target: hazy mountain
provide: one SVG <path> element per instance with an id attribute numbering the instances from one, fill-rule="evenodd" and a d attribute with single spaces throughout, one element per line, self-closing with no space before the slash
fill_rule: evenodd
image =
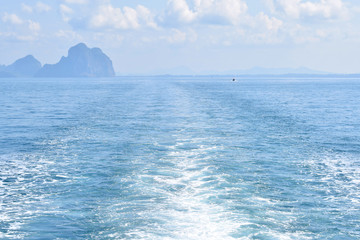
<path id="1" fill-rule="evenodd" d="M 6 67 L 6 72 L 8 72 L 14 75 L 14 76 L 23 77 L 32 77 L 41 67 L 41 63 L 31 55 L 27 55 L 26 57 L 21 58 L 17 60 L 12 64 Z"/>
<path id="2" fill-rule="evenodd" d="M 311 69 L 305 67 L 295 68 L 269 68 L 255 67 L 247 70 L 233 71 L 239 74 L 261 75 L 274 75 L 293 74 L 329 74 L 328 72 L 324 72 Z"/>
<path id="3" fill-rule="evenodd" d="M 15 61 L 15 62 L 8 66 L 1 65 L 0 68 L 0 77 L 32 77 L 41 67 L 41 63 L 31 55 L 26 55 L 28 56 L 19 59 Z"/>
<path id="4" fill-rule="evenodd" d="M 327 72 L 319 71 L 310 69 L 305 67 L 295 68 L 269 68 L 255 67 L 250 69 L 240 70 L 235 70 L 219 71 L 215 69 L 206 71 L 195 71 L 190 68 L 184 66 L 178 67 L 164 69 L 160 69 L 145 73 L 140 74 L 147 75 L 145 74 L 154 75 L 168 74 L 175 75 L 275 75 L 298 74 L 305 74 L 303 75 L 312 74 L 330 74 Z"/>
<path id="5" fill-rule="evenodd" d="M 319 71 L 310 69 L 305 67 L 295 68 L 271 68 L 256 67 L 252 68 L 243 70 L 238 70 L 218 71 L 202 72 L 199 74 L 206 74 L 225 75 L 276 75 L 297 74 L 330 74 L 327 72 Z"/>
<path id="6" fill-rule="evenodd" d="M 109 57 L 102 52 L 100 48 L 94 48 L 90 49 L 83 43 L 79 43 L 69 49 L 67 57 L 62 57 L 58 63 L 54 64 L 46 64 L 34 75 L 37 77 L 110 77 L 115 76 L 113 67 L 112 62 Z"/>

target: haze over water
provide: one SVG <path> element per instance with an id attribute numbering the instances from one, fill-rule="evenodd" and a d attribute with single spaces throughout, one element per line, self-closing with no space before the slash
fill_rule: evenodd
<path id="1" fill-rule="evenodd" d="M 360 233 L 360 103 L 360 79 L 296 79 L 292 78 L 274 79 L 239 79 L 235 82 L 225 77 L 128 77 L 101 79 L 0 79 L 0 239 L 360 239 Z"/>

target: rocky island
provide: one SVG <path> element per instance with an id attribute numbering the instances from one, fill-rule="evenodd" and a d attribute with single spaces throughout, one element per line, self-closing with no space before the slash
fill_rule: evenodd
<path id="1" fill-rule="evenodd" d="M 5 77 L 30 77 L 34 76 L 37 71 L 41 68 L 41 63 L 31 55 L 26 55 L 28 56 L 19 59 L 15 61 L 15 62 L 8 66 L 1 66 L 0 76 Z"/>
<path id="2" fill-rule="evenodd" d="M 102 52 L 100 48 L 89 48 L 83 43 L 79 43 L 69 49 L 67 57 L 62 57 L 58 63 L 54 64 L 45 64 L 35 75 L 35 77 L 111 77 L 116 76 L 113 67 L 112 62 L 109 57 Z"/>
<path id="3" fill-rule="evenodd" d="M 67 77 L 113 77 L 115 74 L 111 59 L 105 54 L 104 54 L 100 48 L 88 48 L 84 43 L 79 43 L 68 50 L 68 57 L 62 57 L 58 63 L 54 64 L 45 64 L 42 68 L 40 62 L 31 55 L 25 57 L 17 60 L 12 64 L 8 66 L 0 65 L 0 77 L 54 77 L 58 78 Z"/>

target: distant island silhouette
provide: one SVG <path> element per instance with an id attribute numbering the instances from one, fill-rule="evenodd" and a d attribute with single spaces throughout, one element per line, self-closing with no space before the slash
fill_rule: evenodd
<path id="1" fill-rule="evenodd" d="M 26 56 L 15 61 L 15 62 L 10 65 L 6 66 L 2 66 L 0 69 L 0 76 L 5 77 L 31 77 L 35 75 L 41 68 L 41 63 L 31 55 Z"/>
<path id="2" fill-rule="evenodd" d="M 113 77 L 115 74 L 111 59 L 105 54 L 104 54 L 100 48 L 88 48 L 84 43 L 79 43 L 68 50 L 68 57 L 62 57 L 58 63 L 54 64 L 45 64 L 42 68 L 40 62 L 31 55 L 25 57 L 17 60 L 12 64 L 8 66 L 0 66 L 0 77 L 67 77 Z"/>

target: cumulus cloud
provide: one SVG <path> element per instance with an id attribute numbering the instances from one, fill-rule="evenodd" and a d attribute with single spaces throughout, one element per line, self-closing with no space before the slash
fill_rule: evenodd
<path id="1" fill-rule="evenodd" d="M 23 23 L 23 20 L 15 14 L 10 14 L 6 12 L 5 12 L 2 18 L 2 21 L 6 23 L 9 22 L 13 24 L 17 24 L 18 25 Z"/>
<path id="2" fill-rule="evenodd" d="M 285 14 L 293 18 L 299 18 L 303 16 L 321 17 L 326 19 L 335 18 L 346 18 L 348 15 L 348 10 L 342 1 L 343 0 L 321 0 L 317 2 L 297 0 L 277 0 L 278 5 L 281 7 Z"/>
<path id="3" fill-rule="evenodd" d="M 267 31 L 276 32 L 278 31 L 283 24 L 284 23 L 280 20 L 274 17 L 270 17 L 262 12 L 260 12 L 256 17 L 257 20 L 261 26 L 264 26 Z"/>
<path id="4" fill-rule="evenodd" d="M 35 12 L 34 11 L 39 13 L 43 12 L 47 12 L 51 10 L 51 7 L 48 5 L 42 2 L 37 2 L 35 5 L 31 6 L 24 3 L 21 4 L 21 7 L 22 11 L 29 13 Z"/>
<path id="5" fill-rule="evenodd" d="M 59 5 L 61 15 L 64 21 L 67 22 L 70 20 L 70 15 L 74 13 L 72 12 L 74 12 L 72 8 L 68 7 L 67 5 L 61 4 L 60 3 L 60 7 Z"/>
<path id="6" fill-rule="evenodd" d="M 17 41 L 33 41 L 37 39 L 39 35 L 40 34 L 38 34 L 41 28 L 39 22 L 36 22 L 32 20 L 24 20 L 19 17 L 15 14 L 13 14 L 5 13 L 2 18 L 2 21 L 6 23 L 10 23 L 14 25 L 10 27 L 11 31 L 4 34 L 2 35 L 6 38 L 10 40 Z"/>
<path id="7" fill-rule="evenodd" d="M 153 28 L 157 28 L 157 25 L 154 19 L 154 17 L 150 10 L 145 7 L 141 5 L 138 5 L 136 9 L 137 9 L 137 13 L 142 22 L 147 26 Z"/>
<path id="8" fill-rule="evenodd" d="M 98 13 L 94 16 L 92 18 L 90 22 L 91 27 L 97 28 L 108 27 L 112 27 L 120 29 L 122 29 L 137 28 L 139 25 L 136 18 L 136 11 L 133 9 L 128 7 L 124 7 L 123 9 L 118 8 L 114 8 L 113 6 L 109 4 L 110 5 L 104 5 L 99 7 Z"/>
<path id="9" fill-rule="evenodd" d="M 104 28 L 127 29 L 136 29 L 144 25 L 145 26 L 155 27 L 157 25 L 154 21 L 150 11 L 145 7 L 140 5 L 135 8 L 127 7 L 120 8 L 116 8 L 109 4 L 105 5 L 101 5 L 95 15 L 91 17 L 90 22 L 90 28 Z"/>
<path id="10" fill-rule="evenodd" d="M 67 5 L 61 4 L 60 5 L 60 10 L 62 13 L 69 14 L 73 13 L 73 12 L 72 8 L 68 7 Z"/>
<path id="11" fill-rule="evenodd" d="M 37 22 L 31 21 L 33 20 L 28 20 L 28 25 L 29 29 L 33 32 L 37 32 L 40 31 L 40 24 Z"/>
<path id="12" fill-rule="evenodd" d="M 50 6 L 46 4 L 41 2 L 37 2 L 35 6 L 36 11 L 39 12 L 47 12 L 51 10 L 51 7 Z"/>
<path id="13" fill-rule="evenodd" d="M 23 11 L 28 13 L 32 13 L 33 12 L 33 8 L 30 6 L 23 3 L 21 5 Z"/>
<path id="14" fill-rule="evenodd" d="M 240 22 L 241 18 L 244 16 L 248 9 L 247 4 L 244 2 L 240 0 L 221 0 L 215 3 L 211 10 L 210 11 L 211 14 L 217 14 L 229 20 L 229 22 L 235 25 Z"/>
<path id="15" fill-rule="evenodd" d="M 168 11 L 167 13 L 170 18 L 166 20 L 173 20 L 178 21 L 182 23 L 189 23 L 195 20 L 197 16 L 197 13 L 191 10 L 190 9 L 186 1 L 187 0 L 169 0 L 168 3 Z"/>
<path id="16" fill-rule="evenodd" d="M 284 24 L 281 20 L 274 17 L 271 17 L 262 12 L 251 18 L 251 22 L 250 26 L 246 28 L 240 29 L 239 28 L 237 32 L 245 42 L 255 44 L 274 44 L 278 43 L 282 41 L 281 34 L 278 34 L 283 32 L 284 28 Z"/>
<path id="17" fill-rule="evenodd" d="M 39 13 L 43 12 L 47 12 L 51 10 L 51 7 L 48 5 L 42 2 L 37 2 L 35 5 L 31 6 L 24 3 L 21 4 L 21 7 L 22 11 L 29 13 L 35 12 L 34 11 Z"/>
<path id="18" fill-rule="evenodd" d="M 162 20 L 163 25 L 172 29 L 170 34 L 163 38 L 172 43 L 185 41 L 187 35 L 182 31 L 185 27 L 197 30 L 207 27 L 209 32 L 219 31 L 218 37 L 208 34 L 206 41 L 215 44 L 221 44 L 229 46 L 240 41 L 248 43 L 277 43 L 281 41 L 281 37 L 278 36 L 283 33 L 284 27 L 284 22 L 279 18 L 260 12 L 254 15 L 248 12 L 248 6 L 244 0 L 168 0 L 168 3 L 165 16 Z M 273 0 L 267 0 L 268 6 L 274 7 L 273 11 L 275 12 L 275 6 Z M 175 32 L 176 28 L 181 30 Z M 203 33 L 207 31 L 202 31 Z"/>
<path id="19" fill-rule="evenodd" d="M 168 2 L 166 18 L 165 21 L 169 21 L 173 24 L 185 24 L 195 22 L 203 23 L 208 24 L 230 24 L 235 25 L 242 21 L 241 20 L 246 14 L 248 8 L 246 3 L 242 0 L 194 0 L 191 2 L 193 7 L 191 8 L 186 0 L 169 0 Z"/>

